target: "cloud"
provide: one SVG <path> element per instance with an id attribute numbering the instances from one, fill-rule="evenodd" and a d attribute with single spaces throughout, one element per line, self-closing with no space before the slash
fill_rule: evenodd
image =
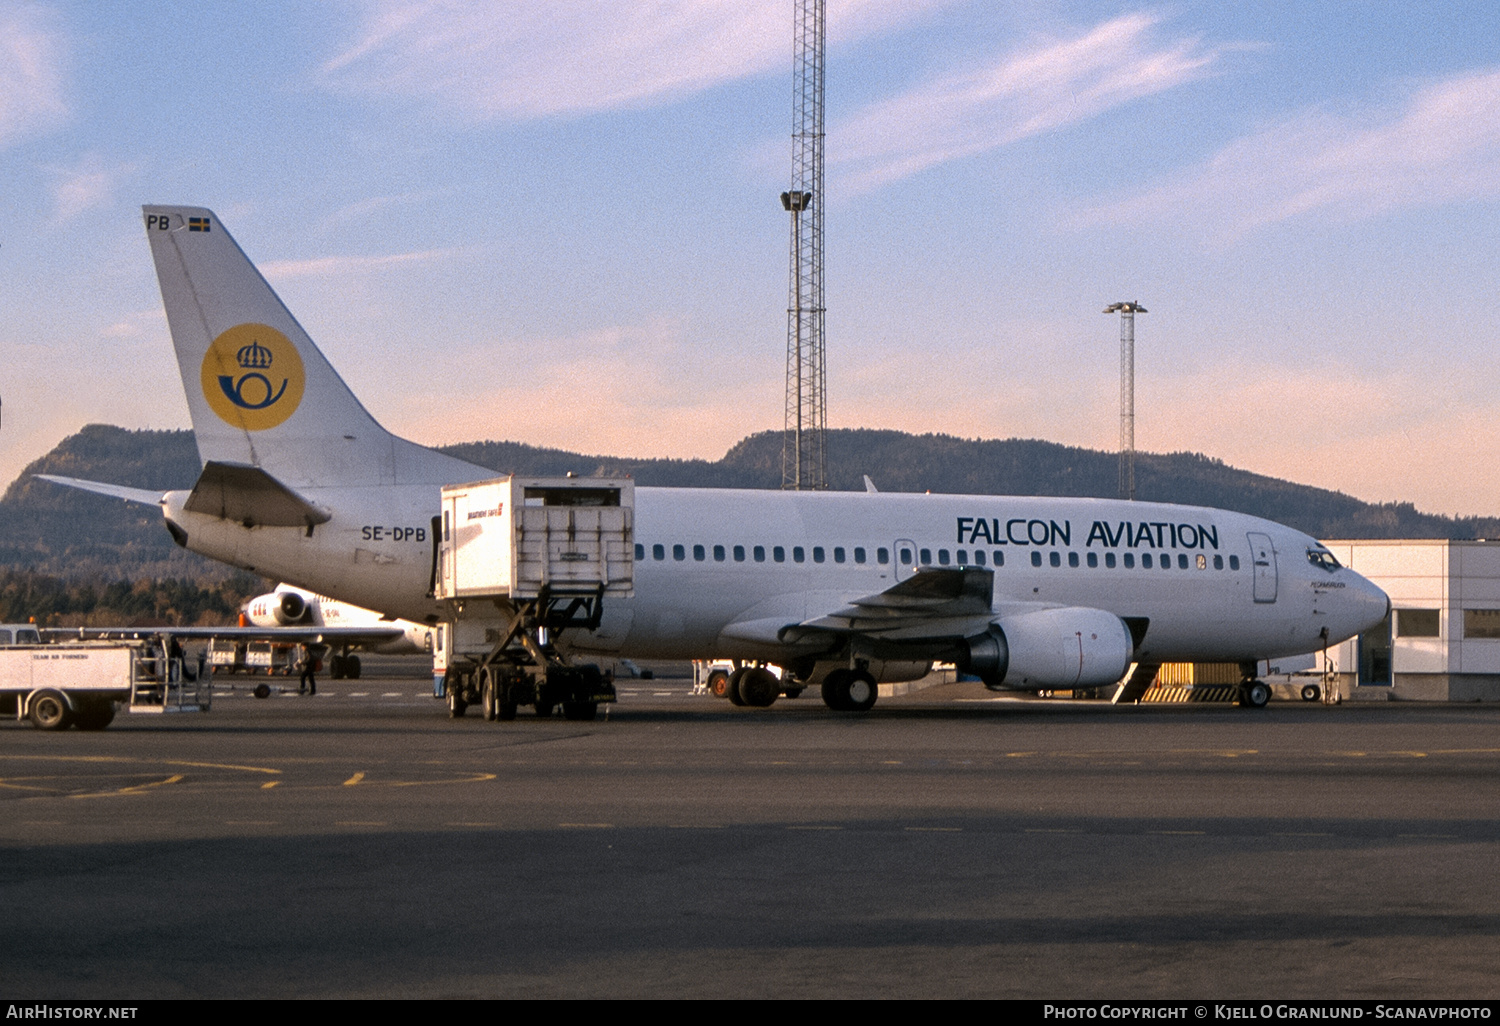
<path id="1" fill-rule="evenodd" d="M 281 281 L 306 277 L 329 277 L 368 273 L 411 264 L 424 264 L 447 260 L 466 251 L 462 246 L 377 256 L 335 256 L 297 260 L 268 261 L 257 265 L 267 278 Z"/>
<path id="2" fill-rule="evenodd" d="M 64 46 L 62 36 L 54 27 L 52 13 L 34 5 L 0 2 L 0 147 L 30 133 L 47 129 L 65 119 L 69 112 L 63 97 L 62 67 Z"/>
<path id="3" fill-rule="evenodd" d="M 1500 197 L 1500 69 L 1455 75 L 1418 89 L 1396 110 L 1337 117 L 1315 109 L 1230 143 L 1205 163 L 1172 181 L 1135 196 L 1097 205 L 1075 219 L 1082 224 L 1135 224 L 1158 220 L 1189 221 L 1192 233 L 1226 243 L 1256 228 L 1315 213 L 1337 221 L 1354 221 L 1404 207 Z"/>
<path id="4" fill-rule="evenodd" d="M 1132 14 L 1106 21 L 1075 37 L 1049 41 L 998 57 L 983 67 L 930 80 L 898 96 L 877 102 L 830 130 L 827 148 L 829 170 L 842 179 L 841 190 L 851 193 L 866 192 L 943 163 L 979 153 L 1091 118 L 1135 99 L 1171 89 L 1206 76 L 1223 52 L 1192 35 L 1158 43 L 1153 37 L 1158 18 L 1145 14 Z"/>
<path id="5" fill-rule="evenodd" d="M 51 189 L 54 209 L 53 216 L 56 221 L 66 222 L 93 208 L 107 206 L 113 201 L 115 187 L 119 178 L 134 171 L 136 166 L 129 163 L 106 167 L 97 155 L 89 153 L 77 167 L 66 169 L 53 169 Z"/>
<path id="6" fill-rule="evenodd" d="M 481 119 L 520 120 L 641 106 L 673 100 L 726 82 L 790 65 L 793 9 L 789 3 L 747 3 L 742 0 L 660 0 L 625 3 L 614 0 L 582 0 L 545 4 L 516 0 L 471 5 L 430 0 L 364 0 L 357 42 L 322 67 L 327 84 L 350 92 L 432 97 Z M 891 30 L 953 0 L 832 0 L 826 17 L 829 45 Z"/>

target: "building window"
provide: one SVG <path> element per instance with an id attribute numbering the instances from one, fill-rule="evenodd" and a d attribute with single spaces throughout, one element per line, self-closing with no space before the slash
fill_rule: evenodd
<path id="1" fill-rule="evenodd" d="M 1463 609 L 1464 639 L 1500 639 L 1500 609 Z"/>
<path id="2" fill-rule="evenodd" d="M 1436 609 L 1399 609 L 1395 611 L 1396 621 L 1396 636 L 1401 637 L 1417 637 L 1436 638 L 1440 636 L 1440 611 Z"/>

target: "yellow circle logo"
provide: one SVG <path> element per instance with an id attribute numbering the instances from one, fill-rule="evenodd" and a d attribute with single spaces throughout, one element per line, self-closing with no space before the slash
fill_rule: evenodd
<path id="1" fill-rule="evenodd" d="M 206 352 L 201 369 L 201 387 L 211 409 L 226 423 L 251 431 L 265 430 L 281 424 L 297 409 L 303 396 L 305 381 L 304 367 L 297 350 L 284 334 L 264 324 L 246 323 L 228 329 L 216 338 Z"/>

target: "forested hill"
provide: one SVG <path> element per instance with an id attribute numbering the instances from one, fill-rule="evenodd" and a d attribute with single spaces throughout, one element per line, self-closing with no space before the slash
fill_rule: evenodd
<path id="1" fill-rule="evenodd" d="M 0 499 L 0 569 L 25 570 L 68 578 L 104 580 L 174 577 L 199 581 L 224 581 L 229 571 L 172 545 L 155 508 L 75 491 L 31 478 L 34 473 L 52 473 L 144 488 L 189 488 L 200 468 L 190 431 L 133 431 L 91 424 L 31 465 Z M 882 491 L 1110 497 L 1117 493 L 1117 454 L 1030 440 L 975 440 L 874 430 L 838 430 L 828 433 L 828 461 L 835 490 L 861 490 L 868 474 Z M 1137 498 L 1233 509 L 1285 523 L 1319 537 L 1500 537 L 1500 518 L 1453 518 L 1421 513 L 1408 503 L 1373 505 L 1344 494 L 1249 473 L 1196 453 L 1140 454 L 1137 459 Z M 718 460 L 628 459 L 587 455 L 508 442 L 478 442 L 444 447 L 442 451 L 504 474 L 630 474 L 641 485 L 768 488 L 780 486 L 781 434 L 767 432 L 747 437 Z"/>

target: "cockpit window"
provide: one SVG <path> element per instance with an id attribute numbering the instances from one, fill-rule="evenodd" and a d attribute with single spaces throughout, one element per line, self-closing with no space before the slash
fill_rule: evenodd
<path id="1" fill-rule="evenodd" d="M 1329 572 L 1333 572 L 1341 567 L 1335 556 L 1328 550 L 1319 548 L 1310 548 L 1306 551 L 1309 563 Z"/>

